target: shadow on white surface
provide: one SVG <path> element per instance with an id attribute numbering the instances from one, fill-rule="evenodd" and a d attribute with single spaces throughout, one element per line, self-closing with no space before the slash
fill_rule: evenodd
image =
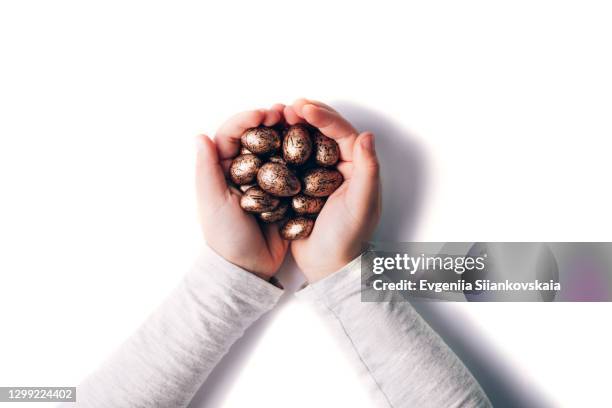
<path id="1" fill-rule="evenodd" d="M 359 131 L 370 130 L 376 135 L 376 148 L 381 164 L 381 177 L 383 185 L 383 209 L 381 221 L 373 239 L 378 241 L 399 242 L 412 240 L 420 209 L 423 203 L 427 178 L 426 167 L 426 157 L 422 149 L 408 132 L 382 114 L 352 103 L 337 101 L 334 105 Z M 503 359 L 494 351 L 492 346 L 482 341 L 482 336 L 466 317 L 453 310 L 452 316 L 438 304 L 431 302 L 421 302 L 414 305 L 423 317 L 458 355 L 480 383 L 495 407 L 516 407 L 547 408 L 552 406 L 539 395 L 537 390 L 527 389 L 518 382 L 519 374 L 505 369 Z M 264 332 L 277 313 L 291 298 L 291 294 L 299 288 L 304 281 L 292 258 L 288 256 L 277 276 L 287 291 L 277 308 L 250 327 L 222 360 L 196 394 L 189 407 L 195 408 L 220 406 L 242 368 Z"/>
<path id="2" fill-rule="evenodd" d="M 376 149 L 380 164 L 383 199 L 382 217 L 372 240 L 379 241 L 399 242 L 411 240 L 418 221 L 417 217 L 426 195 L 425 189 L 427 177 L 426 158 L 424 151 L 409 132 L 383 114 L 356 104 L 342 101 L 332 104 L 336 109 L 354 125 L 358 131 L 370 131 L 374 133 L 376 142 Z"/>
<path id="3" fill-rule="evenodd" d="M 495 351 L 495 347 L 487 341 L 483 341 L 482 334 L 468 318 L 457 311 L 448 307 L 452 305 L 437 302 L 413 301 L 412 305 L 429 324 L 444 340 L 447 344 L 458 356 L 475 377 L 488 396 L 495 408 L 516 408 L 520 407 L 539 408 L 551 408 L 555 406 L 536 390 L 528 387 L 521 383 L 520 373 L 509 369 L 506 361 Z"/>
<path id="4" fill-rule="evenodd" d="M 337 103 L 333 105 L 360 130 L 369 130 L 375 133 L 377 140 L 377 149 L 381 162 L 381 176 L 383 184 L 383 215 L 374 239 L 380 241 L 400 242 L 412 240 L 414 231 L 417 226 L 419 211 L 425 199 L 427 182 L 427 158 L 421 147 L 416 144 L 408 131 L 404 130 L 384 115 L 350 103 Z M 482 340 L 482 336 L 470 321 L 455 310 L 450 314 L 444 304 L 429 302 L 422 302 L 413 304 L 423 318 L 430 324 L 461 359 L 479 382 L 489 397 L 495 407 L 516 407 L 547 408 L 553 406 L 540 395 L 537 390 L 529 389 L 519 383 L 520 374 L 509 370 L 492 345 Z"/>

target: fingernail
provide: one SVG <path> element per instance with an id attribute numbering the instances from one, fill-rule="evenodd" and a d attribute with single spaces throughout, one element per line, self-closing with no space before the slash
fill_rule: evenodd
<path id="1" fill-rule="evenodd" d="M 371 133 L 366 133 L 362 138 L 361 142 L 361 146 L 365 149 L 373 153 L 375 153 L 375 146 L 374 135 Z"/>

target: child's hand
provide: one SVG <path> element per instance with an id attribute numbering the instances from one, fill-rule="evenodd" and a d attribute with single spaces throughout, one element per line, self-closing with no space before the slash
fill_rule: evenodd
<path id="1" fill-rule="evenodd" d="M 381 197 L 378 162 L 374 148 L 374 136 L 367 132 L 358 135 L 353 126 L 330 107 L 318 102 L 300 99 L 291 106 L 284 107 L 284 115 L 287 123 L 292 124 L 305 121 L 318 128 L 323 134 L 336 140 L 340 149 L 340 161 L 337 169 L 343 174 L 345 181 L 328 199 L 317 219 L 312 233 L 308 238 L 291 242 L 291 250 L 296 262 L 311 283 L 332 274 L 363 252 L 362 244 L 369 239 L 380 218 L 381 204 Z"/>
<path id="2" fill-rule="evenodd" d="M 275 105 L 272 109 L 243 112 L 229 119 L 217 132 L 214 143 L 208 136 L 198 136 L 198 149 L 196 171 L 196 188 L 201 226 L 208 246 L 228 261 L 265 279 L 274 275 L 279 268 L 287 252 L 288 242 L 280 238 L 277 225 L 268 225 L 260 226 L 254 216 L 244 212 L 239 204 L 240 192 L 227 184 L 225 176 L 232 160 L 239 152 L 241 134 L 248 128 L 262 125 L 271 126 L 279 122 L 282 118 L 283 105 Z"/>

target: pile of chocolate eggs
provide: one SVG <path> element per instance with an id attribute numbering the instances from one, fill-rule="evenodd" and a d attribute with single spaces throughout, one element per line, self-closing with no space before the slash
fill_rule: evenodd
<path id="1" fill-rule="evenodd" d="M 339 159 L 339 148 L 336 141 L 322 134 L 318 129 L 302 124 L 297 124 L 282 129 L 262 126 L 248 129 L 241 136 L 242 148 L 238 156 L 233 159 L 229 172 L 230 179 L 243 193 L 240 200 L 242 209 L 257 216 L 262 222 L 269 223 L 280 222 L 280 233 L 283 239 L 294 240 L 308 237 L 312 230 L 317 216 L 325 204 L 326 200 L 343 182 L 343 177 L 335 167 Z"/>

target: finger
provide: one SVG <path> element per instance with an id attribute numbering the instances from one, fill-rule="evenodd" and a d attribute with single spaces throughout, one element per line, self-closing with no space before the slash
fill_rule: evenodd
<path id="1" fill-rule="evenodd" d="M 353 126 L 336 111 L 312 103 L 308 103 L 301 105 L 301 101 L 296 105 L 294 104 L 293 108 L 297 115 L 304 118 L 307 122 L 316 127 L 325 135 L 336 140 L 340 149 L 340 156 L 341 160 L 348 161 L 352 160 L 353 149 L 357 132 Z"/>
<path id="2" fill-rule="evenodd" d="M 227 178 L 229 178 L 229 171 L 232 163 L 234 159 L 232 158 L 230 159 L 226 159 L 220 160 L 220 164 L 223 171 L 224 176 Z"/>
<path id="3" fill-rule="evenodd" d="M 228 120 L 220 127 L 215 136 L 215 141 L 220 159 L 227 159 L 236 156 L 240 148 L 240 138 L 242 134 L 247 129 L 261 125 L 267 117 L 268 112 L 265 108 L 259 110 L 255 110 L 243 112 L 235 115 Z"/>
<path id="4" fill-rule="evenodd" d="M 199 207 L 202 215 L 211 214 L 224 204 L 229 192 L 227 185 L 219 160 L 216 145 L 207 135 L 199 135 L 196 140 L 197 145 L 196 168 L 196 190 Z"/>
<path id="5" fill-rule="evenodd" d="M 276 123 L 285 124 L 286 124 L 286 120 L 284 114 L 284 110 L 286 105 L 279 103 L 275 104 L 270 108 L 270 110 L 278 112 L 280 116 L 280 120 Z"/>
<path id="6" fill-rule="evenodd" d="M 324 108 L 332 112 L 337 112 L 334 108 L 319 101 L 306 99 L 307 98 L 299 98 L 293 103 L 294 109 L 295 107 L 300 114 L 301 112 L 301 107 L 302 107 L 307 104 L 313 104 L 322 108 Z"/>
<path id="7" fill-rule="evenodd" d="M 275 125 L 280 121 L 282 117 L 281 113 L 278 110 L 272 109 L 266 111 L 264 121 L 263 119 L 263 124 L 266 126 L 271 126 Z"/>
<path id="8" fill-rule="evenodd" d="M 336 168 L 342 175 L 344 180 L 350 180 L 352 176 L 353 172 L 353 168 L 354 166 L 352 162 L 344 161 L 342 161 L 337 164 Z"/>
<path id="9" fill-rule="evenodd" d="M 380 192 L 379 169 L 379 165 L 375 150 L 374 141 L 374 135 L 368 131 L 360 134 L 355 143 L 353 158 L 353 166 L 352 173 L 346 196 L 351 207 L 355 208 L 356 213 L 355 217 L 371 217 L 374 211 L 378 210 Z"/>
<path id="10" fill-rule="evenodd" d="M 282 118 L 282 114 L 280 113 L 278 109 L 271 109 L 265 112 L 265 117 L 262 124 L 265 126 L 273 126 L 280 122 Z M 227 178 L 229 174 L 229 169 L 234 158 L 237 153 L 229 158 L 220 159 L 220 163 L 224 174 Z"/>
<path id="11" fill-rule="evenodd" d="M 298 116 L 291 106 L 286 106 L 284 110 L 284 116 L 287 123 L 287 124 L 292 125 L 299 123 L 303 123 L 304 121 L 305 120 Z"/>
<path id="12" fill-rule="evenodd" d="M 279 228 L 278 224 L 265 224 L 262 228 L 270 252 L 273 256 L 277 257 L 284 256 L 289 244 L 289 242 L 283 239 L 280 235 Z"/>
<path id="13" fill-rule="evenodd" d="M 274 104 L 270 109 L 273 110 L 278 111 L 281 116 L 282 116 L 284 111 L 285 105 L 281 103 L 276 103 L 278 104 Z"/>

